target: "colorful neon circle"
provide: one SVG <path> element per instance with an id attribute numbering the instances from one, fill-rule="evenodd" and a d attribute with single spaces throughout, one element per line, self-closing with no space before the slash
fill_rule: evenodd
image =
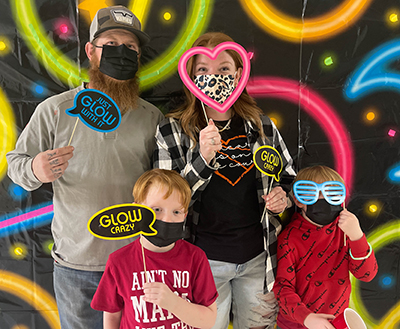
<path id="1" fill-rule="evenodd" d="M 23 38 L 32 52 L 46 69 L 64 83 L 71 87 L 77 86 L 83 81 L 88 81 L 87 72 L 58 50 L 55 44 L 47 38 L 46 33 L 38 20 L 38 13 L 31 0 L 25 0 L 15 1 L 11 0 L 10 3 L 15 20 Z M 187 22 L 183 27 L 176 40 L 168 49 L 157 58 L 141 69 L 140 74 L 140 85 L 142 90 L 148 88 L 165 79 L 175 72 L 180 57 L 190 46 L 198 36 L 202 34 L 207 25 L 212 10 L 213 0 L 193 0 L 191 10 L 191 15 Z M 145 12 L 143 4 L 139 8 L 141 15 Z"/>
<path id="2" fill-rule="evenodd" d="M 309 19 L 297 19 L 289 16 L 276 9 L 268 0 L 261 1 L 247 0 L 240 0 L 244 9 L 251 18 L 262 28 L 269 33 L 279 38 L 292 42 L 307 41 L 311 42 L 318 41 L 331 37 L 345 30 L 361 16 L 372 2 L 372 0 L 347 0 L 337 7 L 324 15 Z"/>
<path id="3" fill-rule="evenodd" d="M 6 154 L 10 151 L 14 149 L 16 139 L 15 120 L 13 111 L 8 101 L 6 96 L 0 88 L 0 131 L 2 132 L 0 135 L 0 182 L 6 174 L 7 167 Z"/>
<path id="4" fill-rule="evenodd" d="M 274 77 L 259 77 L 249 80 L 247 87 L 248 92 L 254 97 L 265 97 L 282 99 L 290 102 L 296 105 L 300 104 L 301 108 L 314 118 L 315 121 L 319 123 L 327 136 L 330 142 L 335 160 L 335 168 L 342 176 L 345 181 L 349 197 L 351 192 L 353 181 L 354 158 L 352 145 L 350 137 L 344 124 L 334 109 L 320 96 L 316 92 L 305 86 L 299 85 L 299 82 L 292 80 Z"/>
<path id="5" fill-rule="evenodd" d="M 24 277 L 17 274 L 2 270 L 0 270 L 0 289 L 6 292 L 17 296 L 29 304 L 33 306 L 33 308 L 39 312 L 51 328 L 56 329 L 60 329 L 60 325 L 57 306 L 53 297 L 45 290 L 38 285 Z"/>
<path id="6" fill-rule="evenodd" d="M 191 15 L 187 23 L 186 23 L 176 39 L 177 41 L 172 44 L 167 50 L 156 59 L 141 69 L 140 74 L 140 86 L 142 90 L 145 90 L 167 78 L 176 71 L 179 60 L 182 55 L 204 31 L 208 25 L 209 17 L 211 16 L 214 0 L 196 0 L 192 2 Z"/>
<path id="7" fill-rule="evenodd" d="M 384 329 L 391 328 L 395 328 L 396 324 L 400 322 L 400 303 L 398 303 L 384 316 L 382 321 L 377 325 L 378 321 L 370 316 L 362 302 L 362 298 L 359 291 L 359 287 L 360 281 L 351 276 L 352 290 L 350 300 L 350 306 L 359 313 L 369 328 Z M 400 219 L 380 226 L 372 232 L 368 234 L 367 238 L 375 253 L 381 248 L 400 239 Z"/>
<path id="8" fill-rule="evenodd" d="M 392 90 L 400 93 L 400 76 L 397 71 L 391 68 L 390 66 L 393 62 L 397 61 L 400 55 L 400 39 L 398 38 L 381 45 L 369 53 L 362 62 L 356 69 L 352 75 L 347 79 L 346 86 L 344 89 L 345 96 L 350 100 L 357 100 L 373 92 L 384 90 Z"/>

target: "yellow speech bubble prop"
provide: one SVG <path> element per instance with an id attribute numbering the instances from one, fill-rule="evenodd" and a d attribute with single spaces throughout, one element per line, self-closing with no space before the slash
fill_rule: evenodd
<path id="1" fill-rule="evenodd" d="M 119 204 L 104 208 L 93 215 L 88 222 L 87 227 L 91 234 L 99 238 L 109 240 L 118 240 L 130 238 L 140 234 L 148 236 L 156 235 L 157 231 L 153 227 L 156 217 L 155 212 L 151 208 L 144 205 L 136 204 Z"/>
<path id="2" fill-rule="evenodd" d="M 283 168 L 283 164 L 282 159 L 278 151 L 274 148 L 270 146 L 266 145 L 258 148 L 253 156 L 253 161 L 258 170 L 264 174 L 273 177 L 278 181 L 281 180 L 279 176 Z"/>

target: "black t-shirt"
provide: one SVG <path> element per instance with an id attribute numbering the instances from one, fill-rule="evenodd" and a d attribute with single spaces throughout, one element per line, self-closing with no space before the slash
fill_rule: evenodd
<path id="1" fill-rule="evenodd" d="M 200 217 L 196 232 L 195 244 L 204 250 L 208 259 L 240 264 L 247 262 L 261 253 L 264 249 L 263 233 L 260 221 L 261 217 L 259 207 L 256 184 L 256 169 L 253 162 L 253 155 L 246 137 L 243 119 L 235 115 L 230 124 L 230 129 L 221 132 L 222 148 L 216 155 L 216 160 L 221 166 L 214 173 L 211 180 L 201 195 Z M 224 128 L 226 122 L 215 122 Z"/>

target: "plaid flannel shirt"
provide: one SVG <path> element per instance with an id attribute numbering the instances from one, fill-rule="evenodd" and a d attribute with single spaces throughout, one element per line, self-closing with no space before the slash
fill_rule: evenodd
<path id="1" fill-rule="evenodd" d="M 199 143 L 195 144 L 183 131 L 178 121 L 172 118 L 167 118 L 158 125 L 156 132 L 156 148 L 154 153 L 153 164 L 154 168 L 174 170 L 181 174 L 190 184 L 192 191 L 192 200 L 186 225 L 190 230 L 192 243 L 194 238 L 199 216 L 201 193 L 207 186 L 211 179 L 213 172 L 218 169 L 218 163 L 209 166 L 201 155 Z M 269 145 L 275 148 L 282 157 L 283 165 L 280 183 L 274 182 L 272 186 L 281 186 L 286 192 L 290 192 L 290 186 L 296 174 L 293 165 L 293 161 L 283 140 L 277 128 L 267 116 L 261 116 L 264 133 L 267 138 L 262 139 L 258 131 L 250 121 L 244 121 L 246 135 L 253 154 L 261 145 Z M 264 288 L 265 292 L 272 291 L 276 273 L 277 259 L 277 236 L 283 227 L 277 217 L 266 213 L 261 219 L 264 232 L 264 245 L 267 255 L 265 262 L 266 272 Z M 266 176 L 256 169 L 257 189 L 261 215 L 265 206 L 262 196 L 268 194 L 272 177 Z M 290 197 L 288 203 L 290 207 L 292 203 Z"/>

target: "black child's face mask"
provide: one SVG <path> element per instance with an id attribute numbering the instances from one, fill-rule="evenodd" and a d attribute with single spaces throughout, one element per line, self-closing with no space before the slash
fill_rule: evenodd
<path id="1" fill-rule="evenodd" d="M 102 48 L 103 48 L 100 63 L 99 70 L 104 74 L 118 80 L 127 80 L 135 77 L 138 70 L 138 53 L 134 50 L 130 49 L 122 43 L 120 46 L 115 46 L 103 45 Z"/>
<path id="2" fill-rule="evenodd" d="M 183 238 L 184 228 L 184 222 L 174 223 L 161 221 L 156 219 L 152 227 L 158 232 L 157 235 L 151 236 L 146 236 L 144 237 L 154 245 L 160 247 L 164 247 L 170 245 L 175 242 Z"/>
<path id="3" fill-rule="evenodd" d="M 339 215 L 343 208 L 339 205 L 332 205 L 328 203 L 325 199 L 318 199 L 315 203 L 311 205 L 307 205 L 306 215 L 309 219 L 315 223 L 323 226 L 331 224 Z"/>

